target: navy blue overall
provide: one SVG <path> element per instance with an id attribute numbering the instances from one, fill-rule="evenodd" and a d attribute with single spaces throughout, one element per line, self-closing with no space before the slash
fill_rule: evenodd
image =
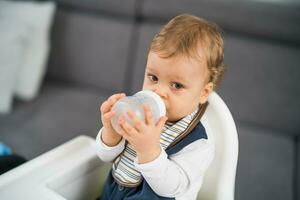
<path id="1" fill-rule="evenodd" d="M 126 187 L 119 185 L 115 181 L 112 175 L 111 170 L 104 186 L 103 195 L 98 199 L 103 200 L 170 200 L 176 198 L 170 198 L 158 196 L 151 188 L 145 180 L 144 178 L 141 183 L 136 187 Z M 176 144 L 165 150 L 168 156 L 176 153 L 182 149 L 186 146 L 195 141 L 201 139 L 207 139 L 207 135 L 204 127 L 200 121 L 191 132 L 180 141 Z"/>

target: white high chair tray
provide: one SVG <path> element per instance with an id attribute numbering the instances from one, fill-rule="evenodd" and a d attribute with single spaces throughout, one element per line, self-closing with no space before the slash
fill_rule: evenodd
<path id="1" fill-rule="evenodd" d="M 100 170 L 97 170 L 102 163 L 97 157 L 94 149 L 95 141 L 93 138 L 86 136 L 80 136 L 22 165 L 0 176 L 0 199 L 3 200 L 22 199 L 39 200 L 53 199 L 57 200 L 74 199 L 95 199 L 97 192 L 95 186 L 97 181 L 97 177 L 100 177 Z M 84 175 L 86 178 L 82 178 Z M 94 187 L 90 187 L 92 184 Z"/>

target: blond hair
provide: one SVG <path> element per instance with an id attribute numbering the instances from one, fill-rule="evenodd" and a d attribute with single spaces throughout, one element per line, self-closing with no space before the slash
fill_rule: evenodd
<path id="1" fill-rule="evenodd" d="M 209 82 L 212 82 L 215 88 L 217 86 L 223 77 L 225 69 L 223 61 L 224 57 L 224 45 L 222 37 L 220 28 L 215 24 L 204 20 L 195 16 L 187 14 L 183 14 L 175 17 L 171 20 L 164 26 L 162 28 L 158 34 L 156 34 L 151 43 L 149 51 L 156 52 L 160 53 L 160 57 L 167 58 L 179 56 L 186 56 L 192 58 L 201 59 L 200 48 L 206 62 L 209 72 Z"/>

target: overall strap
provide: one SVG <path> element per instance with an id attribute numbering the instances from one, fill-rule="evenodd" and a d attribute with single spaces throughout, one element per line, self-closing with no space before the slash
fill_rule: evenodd
<path id="1" fill-rule="evenodd" d="M 208 102 L 205 103 L 200 105 L 199 104 L 199 109 L 196 115 L 189 125 L 187 129 L 179 136 L 169 145 L 167 149 L 168 149 L 175 145 L 188 135 L 195 127 L 199 122 L 205 111 L 208 105 Z"/>

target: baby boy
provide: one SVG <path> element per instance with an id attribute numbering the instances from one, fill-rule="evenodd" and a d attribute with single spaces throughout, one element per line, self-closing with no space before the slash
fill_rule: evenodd
<path id="1" fill-rule="evenodd" d="M 208 97 L 219 83 L 224 72 L 224 66 L 223 62 L 224 54 L 223 40 L 219 28 L 214 24 L 192 15 L 184 14 L 171 19 L 155 36 L 150 45 L 143 84 L 143 90 L 151 90 L 160 96 L 166 105 L 166 116 L 161 117 L 155 124 L 149 106 L 144 104 L 145 120 L 140 120 L 131 110 L 127 113 L 134 123 L 131 125 L 121 118 L 118 123 L 121 129 L 118 133 L 114 131 L 110 122 L 111 117 L 115 114 L 111 109 L 114 104 L 126 94 L 115 94 L 108 98 L 101 106 L 101 118 L 103 126 L 96 138 L 97 146 L 97 151 L 99 158 L 106 162 L 114 162 L 109 174 L 100 200 L 143 199 L 184 199 L 191 200 L 196 199 L 197 194 L 201 187 L 204 175 L 214 156 L 214 145 L 200 120 L 206 108 Z"/>

